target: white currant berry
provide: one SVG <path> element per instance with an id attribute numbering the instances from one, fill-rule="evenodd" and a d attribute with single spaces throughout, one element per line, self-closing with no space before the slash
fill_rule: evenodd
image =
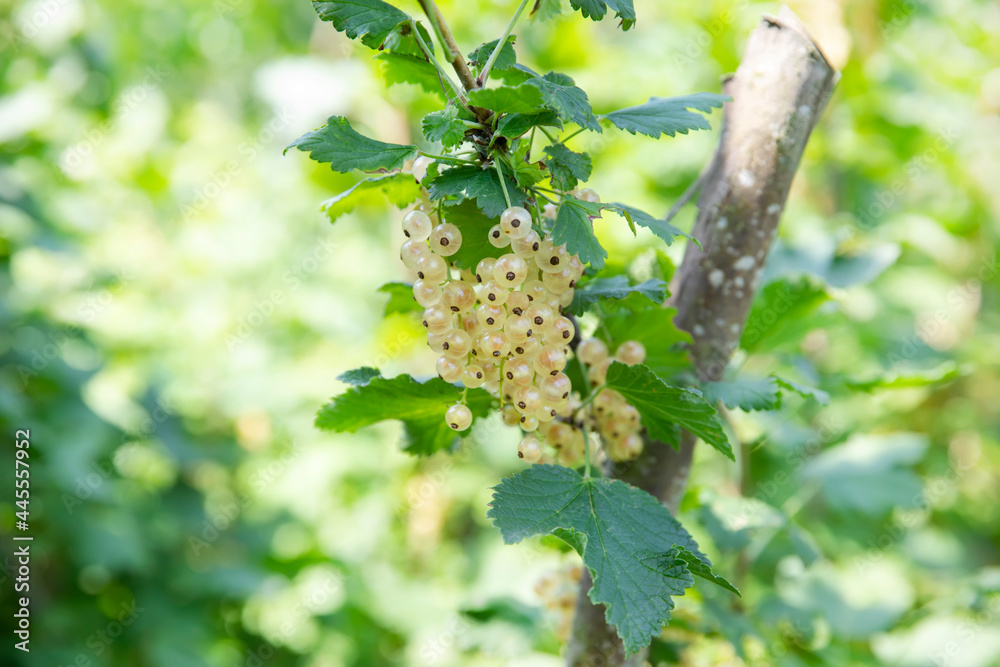
<path id="1" fill-rule="evenodd" d="M 455 254 L 460 250 L 462 243 L 462 235 L 460 229 L 455 225 L 448 223 L 442 223 L 433 228 L 430 238 L 430 247 L 436 254 L 447 257 Z"/>
<path id="2" fill-rule="evenodd" d="M 428 333 L 427 340 L 428 347 L 435 352 L 443 353 L 443 345 L 447 332 L 438 334 Z"/>
<path id="3" fill-rule="evenodd" d="M 506 303 L 509 297 L 510 293 L 506 288 L 502 287 L 494 281 L 491 280 L 483 285 L 479 295 L 480 302 L 484 304 L 495 305 L 502 305 Z"/>
<path id="4" fill-rule="evenodd" d="M 475 273 L 476 279 L 479 284 L 483 284 L 492 280 L 493 280 L 493 272 L 497 260 L 494 258 L 485 258 L 478 263 Z"/>
<path id="5" fill-rule="evenodd" d="M 558 301 L 558 306 L 561 308 L 565 308 L 569 307 L 572 303 L 574 299 L 574 289 L 571 289 L 559 296 Z"/>
<path id="6" fill-rule="evenodd" d="M 616 358 L 623 363 L 629 365 L 642 364 L 646 357 L 646 351 L 644 346 L 640 342 L 633 340 L 622 342 L 616 352 Z"/>
<path id="7" fill-rule="evenodd" d="M 504 330 L 512 344 L 518 344 L 526 342 L 533 332 L 533 325 L 530 319 L 524 315 L 509 315 L 504 324 Z"/>
<path id="8" fill-rule="evenodd" d="M 499 359 L 506 356 L 510 350 L 510 343 L 505 334 L 501 331 L 489 331 L 479 336 L 479 347 L 487 358 Z"/>
<path id="9" fill-rule="evenodd" d="M 536 463 L 542 456 L 542 446 L 540 441 L 536 435 L 528 435 L 519 442 L 518 449 L 518 457 L 529 463 Z"/>
<path id="10" fill-rule="evenodd" d="M 593 338 L 589 338 L 581 341 L 576 350 L 576 354 L 581 361 L 588 365 L 593 365 L 607 359 L 608 355 L 608 349 L 604 342 L 599 339 Z"/>
<path id="11" fill-rule="evenodd" d="M 433 162 L 433 160 L 424 156 L 418 156 L 414 161 L 412 167 L 412 173 L 417 182 L 422 182 L 426 176 L 428 168 Z"/>
<path id="12" fill-rule="evenodd" d="M 442 290 L 439 284 L 427 282 L 423 280 L 417 280 L 413 285 L 412 291 L 415 300 L 421 307 L 426 308 L 438 304 L 442 298 Z"/>
<path id="13" fill-rule="evenodd" d="M 507 312 L 503 306 L 485 304 L 480 306 L 477 312 L 477 317 L 479 322 L 486 331 L 492 331 L 502 329 L 506 320 Z"/>
<path id="14" fill-rule="evenodd" d="M 405 236 L 410 239 L 417 241 L 424 241 L 428 239 L 431 233 L 432 226 L 432 222 L 429 216 L 425 213 L 419 210 L 412 210 L 403 217 L 402 222 L 402 229 Z"/>
<path id="15" fill-rule="evenodd" d="M 627 460 L 633 459 L 639 456 L 643 452 L 644 444 L 642 437 L 636 434 L 632 434 L 625 438 L 620 447 L 620 451 Z"/>
<path id="16" fill-rule="evenodd" d="M 556 272 L 542 272 L 542 282 L 549 291 L 556 295 L 560 295 L 574 288 L 576 283 L 576 276 L 572 268 L 568 267 L 562 271 Z"/>
<path id="17" fill-rule="evenodd" d="M 557 410 L 550 405 L 543 404 L 535 414 L 535 416 L 538 420 L 540 424 L 551 423 L 557 415 Z"/>
<path id="18" fill-rule="evenodd" d="M 531 301 L 524 292 L 510 292 L 507 300 L 506 305 L 509 312 L 514 315 L 521 315 L 531 306 Z"/>
<path id="19" fill-rule="evenodd" d="M 464 386 L 470 388 L 476 388 L 481 387 L 486 380 L 485 374 L 482 367 L 473 362 L 463 369 L 460 379 Z"/>
<path id="20" fill-rule="evenodd" d="M 466 312 L 461 319 L 461 328 L 474 339 L 478 337 L 484 330 L 481 324 L 479 324 L 478 317 L 476 312 Z"/>
<path id="21" fill-rule="evenodd" d="M 598 193 L 594 190 L 590 188 L 583 188 L 578 192 L 577 198 L 583 201 L 594 203 L 599 203 L 600 199 Z"/>
<path id="22" fill-rule="evenodd" d="M 506 209 L 501 215 L 500 224 L 501 230 L 512 239 L 517 239 L 525 237 L 531 230 L 532 221 L 530 213 L 522 207 L 514 206 Z"/>
<path id="23" fill-rule="evenodd" d="M 539 423 L 538 418 L 532 414 L 522 414 L 519 421 L 519 425 L 521 429 L 527 432 L 532 432 L 538 429 Z"/>
<path id="24" fill-rule="evenodd" d="M 540 270 L 544 272 L 560 272 L 570 265 L 570 256 L 563 245 L 556 246 L 549 240 L 544 240 L 541 244 L 539 249 L 534 257 L 535 262 Z"/>
<path id="25" fill-rule="evenodd" d="M 529 337 L 527 340 L 521 343 L 513 343 L 511 351 L 515 356 L 521 357 L 525 357 L 529 359 L 533 358 L 541 348 L 541 344 L 537 338 L 533 337 Z"/>
<path id="26" fill-rule="evenodd" d="M 546 343 L 550 339 L 554 342 L 561 342 L 564 344 L 569 344 L 575 335 L 576 331 L 574 324 L 570 319 L 564 316 L 558 316 L 555 320 L 550 328 L 546 332 Z"/>
<path id="27" fill-rule="evenodd" d="M 555 220 L 557 216 L 558 208 L 555 204 L 551 203 L 546 203 L 543 208 L 543 216 L 548 219 Z"/>
<path id="28" fill-rule="evenodd" d="M 426 242 L 409 239 L 401 245 L 400 252 L 400 258 L 405 267 L 411 270 L 416 270 L 419 260 L 426 256 L 432 255 L 431 254 Z"/>
<path id="29" fill-rule="evenodd" d="M 511 244 L 511 248 L 514 253 L 520 257 L 527 259 L 534 257 L 540 247 L 541 240 L 537 232 L 532 230 L 526 236 L 512 240 Z"/>
<path id="30" fill-rule="evenodd" d="M 555 402 L 564 400 L 568 398 L 572 389 L 572 385 L 568 376 L 560 372 L 555 375 L 550 375 L 546 376 L 539 382 L 538 387 L 543 399 L 549 402 Z"/>
<path id="31" fill-rule="evenodd" d="M 534 358 L 533 362 L 536 372 L 540 375 L 554 375 L 561 371 L 566 367 L 567 359 L 562 347 L 558 345 L 543 345 Z"/>
<path id="32" fill-rule="evenodd" d="M 493 276 L 496 283 L 503 287 L 510 288 L 515 288 L 520 285 L 526 278 L 528 271 L 528 266 L 526 261 L 514 254 L 506 254 L 497 260 L 493 272 Z"/>
<path id="33" fill-rule="evenodd" d="M 530 302 L 543 302 L 548 298 L 549 294 L 548 290 L 540 280 L 533 279 L 527 281 L 522 285 L 521 290 Z"/>
<path id="34" fill-rule="evenodd" d="M 530 362 L 523 357 L 516 357 L 506 361 L 503 370 L 503 374 L 505 381 L 510 382 L 519 387 L 530 386 L 534 377 L 534 371 Z"/>
<path id="35" fill-rule="evenodd" d="M 542 405 L 542 397 L 539 391 L 536 387 L 529 385 L 520 387 L 514 395 L 514 406 L 523 414 L 532 414 Z"/>
<path id="36" fill-rule="evenodd" d="M 475 303 L 476 297 L 474 288 L 471 283 L 461 280 L 453 280 L 444 284 L 442 291 L 442 302 L 452 313 L 465 313 L 471 310 Z"/>
<path id="37" fill-rule="evenodd" d="M 556 317 L 555 311 L 549 306 L 543 303 L 535 303 L 525 312 L 525 316 L 533 323 L 534 330 L 538 332 L 542 332 L 549 328 L 554 324 Z"/>
<path id="38" fill-rule="evenodd" d="M 471 425 L 472 419 L 472 414 L 469 408 L 462 404 L 456 404 L 448 408 L 445 418 L 449 427 L 457 431 L 464 431 Z"/>
<path id="39" fill-rule="evenodd" d="M 489 242 L 493 247 L 500 248 L 504 248 L 510 245 L 511 241 L 510 237 L 504 234 L 499 224 L 495 224 L 488 232 L 488 238 Z"/>
<path id="40" fill-rule="evenodd" d="M 441 356 L 436 363 L 436 369 L 439 376 L 445 381 L 451 383 L 458 381 L 461 377 L 462 372 L 464 367 L 462 363 L 445 356 Z"/>
<path id="41" fill-rule="evenodd" d="M 468 355 L 471 350 L 473 343 L 472 338 L 465 331 L 458 329 L 452 329 L 444 334 L 445 339 L 442 345 L 442 350 L 445 356 L 454 359 L 461 359 Z"/>
<path id="42" fill-rule="evenodd" d="M 429 283 L 442 283 L 448 276 L 448 265 L 441 257 L 431 254 L 427 254 L 419 259 L 416 264 L 416 271 L 419 278 Z"/>
<path id="43" fill-rule="evenodd" d="M 439 304 L 428 308 L 424 310 L 422 321 L 423 326 L 432 334 L 442 334 L 448 331 L 452 328 L 452 314 L 443 306 Z"/>

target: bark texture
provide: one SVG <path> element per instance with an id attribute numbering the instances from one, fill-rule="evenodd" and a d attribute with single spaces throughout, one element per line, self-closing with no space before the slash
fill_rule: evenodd
<path id="1" fill-rule="evenodd" d="M 677 308 L 676 324 L 693 337 L 692 355 L 698 376 L 704 381 L 720 380 L 740 339 L 761 278 L 795 172 L 811 132 L 827 102 L 839 77 L 793 12 L 784 6 L 778 16 L 765 15 L 751 36 L 743 60 L 736 73 L 724 82 L 723 89 L 733 100 L 725 106 L 720 143 L 702 181 L 698 216 L 693 232 L 705 250 L 690 243 L 673 283 L 670 305 Z M 662 443 L 647 441 L 644 453 L 628 466 L 618 466 L 609 473 L 657 496 L 676 514 L 687 483 L 696 439 L 686 433 L 678 450 Z M 587 596 L 592 580 L 584 575 L 567 657 L 569 667 L 600 667 L 644 664 L 644 654 L 627 658 L 613 627 L 605 624 L 603 607 L 594 607 Z"/>

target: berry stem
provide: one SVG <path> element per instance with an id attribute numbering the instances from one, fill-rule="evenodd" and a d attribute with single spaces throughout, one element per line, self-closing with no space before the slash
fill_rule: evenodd
<path id="1" fill-rule="evenodd" d="M 588 405 L 593 402 L 596 397 L 606 386 L 605 384 L 602 384 L 597 387 L 593 389 L 587 398 L 578 406 L 577 411 L 578 412 Z"/>
<path id="2" fill-rule="evenodd" d="M 470 91 L 479 87 L 477 82 L 462 55 L 452 34 L 434 0 L 417 0 L 433 27 L 434 31 L 446 54 L 448 62 L 452 65 L 466 91 Z"/>
<path id="3" fill-rule="evenodd" d="M 580 424 L 584 439 L 585 459 L 585 467 L 584 478 L 588 480 L 591 476 L 591 459 L 590 448 L 589 433 L 585 421 Z"/>
<path id="4" fill-rule="evenodd" d="M 511 202 L 507 188 L 504 175 L 501 168 L 500 162 L 497 158 L 493 158 L 494 166 L 498 174 L 500 182 L 504 195 L 507 206 L 509 209 L 511 206 Z"/>
<path id="5" fill-rule="evenodd" d="M 508 24 L 505 31 L 488 59 L 481 72 L 478 79 L 479 84 L 483 85 L 488 79 L 489 72 L 512 31 L 520 16 L 528 3 L 529 0 L 522 0 L 514 15 Z"/>
<path id="6" fill-rule="evenodd" d="M 426 157 L 441 161 L 451 162 L 474 165 L 478 163 L 460 158 L 454 156 L 434 154 L 420 150 L 417 150 L 419 154 Z"/>
<path id="7" fill-rule="evenodd" d="M 561 142 L 553 136 L 545 127 L 541 126 L 536 126 L 549 140 L 553 144 L 557 144 Z"/>
<path id="8" fill-rule="evenodd" d="M 559 140 L 559 143 L 565 144 L 568 141 L 579 134 L 587 129 L 582 127 L 563 138 Z"/>
<path id="9" fill-rule="evenodd" d="M 434 56 L 433 52 L 424 41 L 418 29 L 416 20 L 411 20 L 410 24 L 414 35 L 422 51 L 437 71 L 442 80 L 447 83 L 457 98 L 459 102 L 464 108 L 472 113 L 465 100 L 463 91 L 451 78 Z"/>
<path id="10" fill-rule="evenodd" d="M 551 199 L 543 194 L 537 188 L 531 187 L 533 188 L 529 188 L 530 192 L 545 200 L 549 203 L 555 204 L 556 202 Z"/>

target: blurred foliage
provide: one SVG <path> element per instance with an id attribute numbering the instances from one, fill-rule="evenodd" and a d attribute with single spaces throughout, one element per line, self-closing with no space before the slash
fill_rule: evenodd
<path id="1" fill-rule="evenodd" d="M 420 134 L 411 121 L 438 103 L 418 87 L 382 85 L 379 60 L 318 22 L 309 3 L 39 0 L 0 7 L 0 410 L 5 456 L 13 456 L 13 430 L 32 429 L 32 653 L 15 652 L 9 634 L 0 650 L 2 664 L 46 665 L 557 665 L 567 611 L 538 579 L 574 560 L 551 539 L 506 548 L 484 517 L 491 486 L 521 466 L 513 454 L 516 437 L 497 424 L 478 429 L 458 454 L 417 461 L 398 450 L 399 427 L 380 426 L 351 435 L 319 435 L 311 425 L 316 407 L 345 388 L 336 375 L 362 365 L 427 376 L 433 359 L 406 311 L 381 320 L 387 299 L 378 286 L 405 278 L 393 251 L 399 244 L 398 211 L 370 202 L 330 225 L 318 203 L 355 182 L 280 148 L 333 113 L 346 115 L 374 137 L 405 143 Z M 732 377 L 777 375 L 830 392 L 829 406 L 787 395 L 778 413 L 729 413 L 749 463 L 740 468 L 703 448 L 680 517 L 725 573 L 733 573 L 744 592 L 742 607 L 707 587 L 678 601 L 674 622 L 654 645 L 652 661 L 693 665 L 996 665 L 1000 651 L 1000 294 L 995 249 L 1000 226 L 1000 7 L 988 1 L 818 0 L 794 5 L 844 76 L 807 149 L 768 269 L 769 288 L 754 309 L 760 336 L 733 362 Z M 601 112 L 656 96 L 718 89 L 719 76 L 736 68 L 746 36 L 773 3 L 637 1 L 638 25 L 628 34 L 572 16 L 517 29 L 520 61 L 570 73 Z M 708 132 L 659 142 L 613 133 L 580 141 L 595 157 L 593 188 L 651 211 L 666 211 L 702 168 L 717 138 Z M 643 229 L 635 239 L 615 215 L 597 228 L 614 261 L 644 279 L 660 276 L 659 241 Z M 514 3 L 440 2 L 465 49 L 498 37 Z M 4 614 L 12 613 L 13 474 L 6 473 L 1 504 Z M 684 249 L 676 243 L 665 252 L 676 264 Z M 690 206 L 676 224 L 690 229 Z"/>

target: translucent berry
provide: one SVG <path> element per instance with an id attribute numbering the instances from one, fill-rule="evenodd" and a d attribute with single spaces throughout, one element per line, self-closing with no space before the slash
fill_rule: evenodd
<path id="1" fill-rule="evenodd" d="M 493 258 L 485 258 L 478 263 L 475 274 L 477 282 L 481 284 L 485 283 L 493 279 L 493 271 L 497 260 Z"/>
<path id="2" fill-rule="evenodd" d="M 429 216 L 424 212 L 417 210 L 413 210 L 406 214 L 402 220 L 402 229 L 405 236 L 410 239 L 417 241 L 424 241 L 428 239 L 431 233 L 432 226 L 432 222 Z"/>
<path id="3" fill-rule="evenodd" d="M 555 204 L 548 203 L 543 206 L 543 216 L 548 219 L 555 220 L 557 216 L 558 208 Z"/>
<path id="4" fill-rule="evenodd" d="M 532 302 L 537 301 L 544 301 L 548 298 L 549 294 L 548 290 L 540 280 L 527 280 L 522 287 L 522 291 L 526 296 L 528 300 Z"/>
<path id="5" fill-rule="evenodd" d="M 556 272 L 542 272 L 542 282 L 549 291 L 555 294 L 560 295 L 574 288 L 576 283 L 576 275 L 572 268 L 568 267 L 562 271 Z"/>
<path id="6" fill-rule="evenodd" d="M 565 368 L 566 364 L 566 355 L 561 345 L 544 345 L 535 356 L 533 361 L 536 372 L 540 375 L 554 375 Z"/>
<path id="7" fill-rule="evenodd" d="M 418 156 L 414 161 L 412 167 L 412 174 L 418 182 L 422 182 L 427 172 L 428 168 L 433 162 L 433 160 L 424 156 Z"/>
<path id="8" fill-rule="evenodd" d="M 466 312 L 461 319 L 461 328 L 474 339 L 480 335 L 484 330 L 478 321 L 477 313 L 473 312 Z"/>
<path id="9" fill-rule="evenodd" d="M 574 289 L 571 289 L 559 296 L 558 300 L 558 304 L 560 308 L 565 308 L 569 307 L 572 303 L 574 299 Z"/>
<path id="10" fill-rule="evenodd" d="M 430 283 L 442 283 L 448 276 L 448 265 L 441 257 L 431 254 L 427 254 L 419 259 L 416 264 L 416 271 L 419 278 Z"/>
<path id="11" fill-rule="evenodd" d="M 401 245 L 400 254 L 400 258 L 404 265 L 411 270 L 416 270 L 420 259 L 431 254 L 427 244 L 423 241 L 418 241 L 413 239 L 409 239 Z"/>
<path id="12" fill-rule="evenodd" d="M 531 384 L 534 377 L 534 371 L 530 362 L 523 357 L 515 357 L 505 362 L 503 370 L 503 374 L 505 381 L 510 382 L 519 387 L 527 386 Z"/>
<path id="13" fill-rule="evenodd" d="M 459 362 L 446 356 L 442 356 L 437 360 L 436 369 L 440 377 L 447 382 L 451 383 L 459 380 L 463 370 L 463 365 Z"/>
<path id="14" fill-rule="evenodd" d="M 550 329 L 546 333 L 546 341 L 550 339 L 555 342 L 561 342 L 568 345 L 572 340 L 576 332 L 575 326 L 571 320 L 564 316 L 557 316 Z"/>
<path id="15" fill-rule="evenodd" d="M 622 343 L 618 348 L 616 352 L 616 358 L 620 361 L 628 365 L 642 364 L 646 356 L 646 351 L 643 345 L 639 341 L 631 340 Z"/>
<path id="16" fill-rule="evenodd" d="M 540 247 L 534 258 L 539 269 L 544 272 L 560 272 L 570 265 L 570 256 L 564 246 L 556 246 L 549 239 L 542 242 Z"/>
<path id="17" fill-rule="evenodd" d="M 482 304 L 477 311 L 477 317 L 479 322 L 486 331 L 492 331 L 502 329 L 506 320 L 507 314 L 506 308 L 501 305 L 496 305 Z"/>
<path id="18" fill-rule="evenodd" d="M 531 321 L 537 331 L 541 332 L 550 327 L 555 321 L 556 315 L 552 308 L 543 303 L 535 303 L 524 313 Z"/>
<path id="19" fill-rule="evenodd" d="M 415 301 L 421 306 L 425 308 L 438 304 L 442 298 L 442 290 L 439 284 L 427 282 L 422 280 L 416 280 L 412 290 Z"/>
<path id="20" fill-rule="evenodd" d="M 442 304 L 454 313 L 464 313 L 471 310 L 475 302 L 476 298 L 474 287 L 471 283 L 461 280 L 453 280 L 444 284 L 442 291 Z"/>
<path id="21" fill-rule="evenodd" d="M 554 402 L 563 400 L 568 398 L 573 386 L 568 376 L 560 372 L 555 375 L 550 375 L 546 376 L 539 382 L 538 387 L 543 398 L 548 402 Z"/>
<path id="22" fill-rule="evenodd" d="M 422 324 L 431 334 L 442 334 L 448 331 L 452 326 L 452 313 L 440 304 L 426 309 L 423 314 Z"/>
<path id="23" fill-rule="evenodd" d="M 490 331 L 481 335 L 479 339 L 479 347 L 487 357 L 498 359 L 506 356 L 510 350 L 510 343 L 505 334 L 501 331 Z"/>
<path id="24" fill-rule="evenodd" d="M 542 405 L 542 397 L 538 389 L 530 385 L 519 388 L 514 397 L 514 406 L 523 414 L 532 414 Z"/>
<path id="25" fill-rule="evenodd" d="M 542 345 L 536 337 L 529 337 L 527 340 L 521 343 L 512 343 L 512 347 L 511 351 L 515 356 L 531 358 L 538 352 Z"/>
<path id="26" fill-rule="evenodd" d="M 541 443 L 536 435 L 528 435 L 519 442 L 518 449 L 518 457 L 529 463 L 536 463 L 541 457 L 543 452 Z"/>
<path id="27" fill-rule="evenodd" d="M 528 266 L 525 260 L 513 254 L 507 254 L 499 258 L 494 266 L 493 275 L 495 281 L 501 286 L 508 288 L 515 288 L 523 283 L 527 276 L 528 270 Z"/>
<path id="28" fill-rule="evenodd" d="M 465 331 L 457 329 L 452 329 L 444 334 L 445 339 L 442 345 L 442 350 L 445 356 L 454 359 L 461 359 L 468 355 L 471 350 L 473 342 L 471 337 Z"/>
<path id="29" fill-rule="evenodd" d="M 504 330 L 512 344 L 518 344 L 526 342 L 533 332 L 533 325 L 530 319 L 524 315 L 512 315 L 509 316 L 504 324 Z"/>
<path id="30" fill-rule="evenodd" d="M 576 353 L 579 359 L 584 363 L 588 365 L 592 365 L 600 362 L 607 358 L 608 354 L 608 349 L 604 342 L 599 339 L 593 338 L 589 338 L 582 341 L 577 348 Z"/>
<path id="31" fill-rule="evenodd" d="M 532 230 L 528 234 L 521 238 L 513 239 L 511 243 L 511 248 L 514 253 L 520 257 L 527 259 L 534 257 L 540 247 L 541 240 L 537 232 Z"/>
<path id="32" fill-rule="evenodd" d="M 593 203 L 599 203 L 600 199 L 598 193 L 594 190 L 590 188 L 583 188 L 578 192 L 577 198 L 581 200 Z"/>
<path id="33" fill-rule="evenodd" d="M 471 425 L 472 419 L 472 414 L 470 410 L 467 406 L 460 404 L 450 406 L 445 414 L 446 421 L 450 428 L 457 431 L 464 431 Z"/>
<path id="34" fill-rule="evenodd" d="M 516 292 L 510 292 L 507 300 L 506 305 L 509 312 L 514 315 L 521 315 L 530 307 L 531 302 L 527 295 L 523 292 Z"/>
<path id="35" fill-rule="evenodd" d="M 493 247 L 502 248 L 509 246 L 511 242 L 510 237 L 504 234 L 500 225 L 496 223 L 488 232 L 488 238 L 489 242 Z"/>
<path id="36" fill-rule="evenodd" d="M 443 343 L 445 342 L 447 333 L 436 334 L 428 333 L 427 339 L 428 347 L 435 352 L 443 353 Z"/>
<path id="37" fill-rule="evenodd" d="M 473 362 L 463 369 L 460 380 L 465 387 L 472 388 L 477 388 L 482 386 L 486 379 L 485 374 L 482 367 Z"/>
<path id="38" fill-rule="evenodd" d="M 606 358 L 601 361 L 591 365 L 588 370 L 588 378 L 591 382 L 593 386 L 603 384 L 606 380 L 607 371 L 612 361 L 610 358 Z"/>
<path id="39" fill-rule="evenodd" d="M 493 305 L 502 305 L 507 302 L 510 292 L 505 288 L 496 283 L 492 280 L 483 285 L 479 298 L 481 303 Z"/>
<path id="40" fill-rule="evenodd" d="M 538 418 L 532 414 L 522 414 L 519 421 L 519 425 L 521 429 L 527 432 L 532 432 L 538 429 L 539 423 Z"/>
<path id="41" fill-rule="evenodd" d="M 458 227 L 449 223 L 442 223 L 433 228 L 430 238 L 430 248 L 437 254 L 443 256 L 451 256 L 458 252 L 462 244 L 462 234 Z"/>
<path id="42" fill-rule="evenodd" d="M 535 414 L 535 416 L 538 420 L 540 424 L 551 423 L 558 414 L 555 408 L 550 405 L 543 405 Z"/>
<path id="43" fill-rule="evenodd" d="M 636 458 L 642 453 L 644 446 L 642 437 L 637 434 L 631 434 L 622 443 L 620 449 L 625 458 L 629 460 Z"/>
<path id="44" fill-rule="evenodd" d="M 508 235 L 512 239 L 517 239 L 525 237 L 531 230 L 532 223 L 530 213 L 524 208 L 518 206 L 514 206 L 505 210 L 502 214 L 500 220 L 500 227 L 504 234 Z"/>

